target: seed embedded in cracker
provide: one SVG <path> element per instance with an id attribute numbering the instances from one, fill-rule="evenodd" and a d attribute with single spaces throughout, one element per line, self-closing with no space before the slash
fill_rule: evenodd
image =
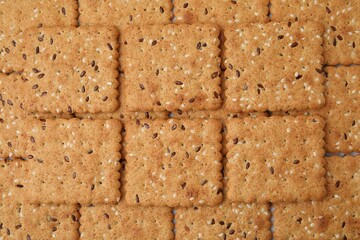
<path id="1" fill-rule="evenodd" d="M 321 108 L 325 104 L 323 83 L 324 79 L 322 70 L 323 58 L 322 39 L 323 25 L 313 22 L 280 23 L 272 22 L 265 24 L 243 24 L 235 25 L 225 28 L 225 50 L 224 54 L 226 70 L 225 75 L 225 108 L 231 112 L 278 111 L 313 109 Z"/>
<path id="2" fill-rule="evenodd" d="M 284 202 L 315 200 L 320 200 L 326 195 L 325 182 L 324 141 L 323 142 L 324 133 L 324 122 L 319 116 L 300 116 L 296 117 L 288 116 L 283 117 L 275 116 L 269 118 L 262 116 L 255 118 L 233 119 L 227 121 L 226 126 L 227 130 L 226 135 L 226 148 L 227 152 L 226 157 L 227 161 L 226 165 L 228 181 L 227 185 L 228 189 L 227 197 L 233 202 Z"/>
<path id="3" fill-rule="evenodd" d="M 128 204 L 133 205 L 152 206 L 167 206 L 174 207 L 178 206 L 209 205 L 217 205 L 222 199 L 221 166 L 221 123 L 216 120 L 197 120 L 183 119 L 179 120 L 175 119 L 165 120 L 158 119 L 156 120 L 138 120 L 127 123 L 125 139 L 126 144 L 125 149 L 125 158 L 127 162 L 125 179 L 126 178 L 125 188 L 127 192 L 125 197 Z"/>
<path id="4" fill-rule="evenodd" d="M 184 24 L 178 25 L 172 24 L 168 25 L 142 26 L 132 26 L 123 31 L 121 42 L 120 53 L 122 57 L 120 61 L 125 74 L 125 86 L 126 104 L 130 111 L 176 111 L 180 109 L 181 111 L 211 109 L 216 109 L 220 107 L 221 103 L 220 92 L 220 60 L 219 56 L 220 52 L 219 45 L 219 30 L 215 25 L 201 24 L 188 25 Z M 198 48 L 200 42 L 202 48 Z"/>

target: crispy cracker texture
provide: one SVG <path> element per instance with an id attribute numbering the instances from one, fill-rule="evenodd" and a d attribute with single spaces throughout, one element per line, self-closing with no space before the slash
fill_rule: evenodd
<path id="1" fill-rule="evenodd" d="M 80 231 L 81 235 L 80 239 L 160 239 L 166 240 L 174 238 L 172 230 L 173 226 L 172 220 L 173 216 L 171 209 L 167 207 L 146 207 L 134 206 L 136 207 L 127 206 L 125 202 L 122 202 L 117 205 L 105 205 L 85 206 L 80 209 L 81 216 L 80 221 L 81 226 Z"/>
<path id="2" fill-rule="evenodd" d="M 176 111 L 180 109 L 181 111 L 209 109 L 216 109 L 220 107 L 221 103 L 220 95 L 221 91 L 220 67 L 219 30 L 215 25 L 203 24 L 197 24 L 191 25 L 183 24 L 179 25 L 171 24 L 169 25 L 143 26 L 130 27 L 125 30 L 121 42 L 120 53 L 122 57 L 120 63 L 125 74 L 125 85 L 126 103 L 130 111 Z"/>
<path id="3" fill-rule="evenodd" d="M 228 181 L 227 185 L 228 189 L 228 199 L 234 202 L 284 202 L 314 200 L 320 200 L 325 196 L 326 192 L 324 174 L 325 176 L 324 145 L 324 122 L 320 117 L 316 116 L 307 117 L 303 116 L 294 117 L 290 116 L 280 117 L 276 115 L 270 118 L 264 117 L 237 119 L 229 120 L 226 124 L 227 132 L 226 136 L 227 162 L 226 166 Z"/>
<path id="4" fill-rule="evenodd" d="M 83 113 L 114 112 L 118 107 L 118 69 L 119 64 L 118 59 L 119 55 L 118 50 L 119 45 L 117 41 L 119 34 L 118 30 L 113 27 L 56 27 L 50 28 L 45 27 L 41 28 L 34 28 L 26 30 L 23 37 L 24 41 L 19 48 L 24 58 L 20 63 L 23 67 L 22 77 L 23 81 L 19 81 L 16 90 L 28 93 L 19 95 L 21 101 L 24 109 L 29 112 L 50 112 L 55 114 L 59 114 L 63 113 L 72 114 L 76 112 Z"/>
<path id="5" fill-rule="evenodd" d="M 355 157 L 351 156 L 341 157 L 334 156 L 327 159 L 327 189 L 328 193 L 326 199 L 319 201 L 285 204 L 275 204 L 274 221 L 275 230 L 274 235 L 275 239 L 302 239 L 306 238 L 317 239 L 359 239 L 360 235 L 360 200 L 359 196 L 360 176 L 360 158 L 359 155 Z"/>
<path id="6" fill-rule="evenodd" d="M 47 205 L 17 204 L 11 201 L 0 202 L 0 237 L 4 239 L 25 239 L 29 240 L 34 239 L 78 239 L 79 235 L 78 231 L 79 225 L 78 221 L 79 215 L 76 205 Z"/>
<path id="7" fill-rule="evenodd" d="M 244 24 L 234 25 L 226 28 L 224 34 L 226 39 L 225 43 L 224 62 L 226 67 L 224 89 L 225 87 L 225 108 L 231 112 L 279 111 L 314 109 L 322 107 L 325 103 L 323 82 L 324 78 L 322 69 L 323 59 L 322 54 L 323 50 L 321 37 L 323 30 L 322 25 L 314 22 L 278 23 L 271 22 L 266 24 Z"/>
<path id="8" fill-rule="evenodd" d="M 297 0 L 271 0 L 272 21 L 317 21 L 325 25 L 324 40 L 324 55 L 326 64 L 331 65 L 344 64 L 342 65 L 356 64 L 360 64 L 360 31 L 359 27 L 360 21 L 360 2 L 356 0 L 342 0 L 344 1 L 330 0 L 304 1 Z"/>
<path id="9" fill-rule="evenodd" d="M 246 239 L 259 239 L 270 240 L 271 236 L 270 227 L 271 227 L 270 218 L 270 212 L 269 205 L 265 204 L 224 203 L 214 207 L 203 207 L 177 208 L 175 216 L 176 228 L 176 235 L 178 239 Z"/>
<path id="10" fill-rule="evenodd" d="M 15 202 L 70 204 L 75 203 L 116 203 L 120 198 L 120 172 L 120 157 L 121 125 L 118 120 L 109 120 L 49 119 L 45 120 L 29 119 L 23 128 L 18 129 L 13 139 L 6 144 L 2 144 L 1 148 L 10 149 L 14 160 L 1 161 L 0 176 L 2 199 L 11 199 Z"/>
<path id="11" fill-rule="evenodd" d="M 127 192 L 126 198 L 127 204 L 149 206 L 149 205 L 174 207 L 177 206 L 210 205 L 217 205 L 222 199 L 221 166 L 221 122 L 214 120 L 178 120 L 174 119 L 166 120 L 159 120 L 152 120 L 133 121 L 127 124 L 127 130 L 125 138 L 126 146 L 125 158 L 127 162 L 126 171 L 126 181 L 125 188 Z"/>
<path id="12" fill-rule="evenodd" d="M 171 22 L 172 15 L 172 8 L 173 6 L 171 0 L 153 0 L 131 1 L 131 3 L 127 0 L 109 0 L 105 1 L 91 0 L 79 0 L 79 10 L 80 14 L 79 19 L 80 25 L 94 26 L 99 25 L 107 26 L 115 25 L 120 31 L 124 30 L 127 26 L 148 24 L 152 25 L 159 24 L 166 24 Z"/>
<path id="13" fill-rule="evenodd" d="M 217 23 L 222 29 L 229 25 L 239 23 L 262 22 L 266 22 L 270 19 L 268 17 L 269 7 L 268 9 L 269 0 L 243 0 L 239 1 L 221 0 L 178 0 L 174 1 L 175 13 L 175 22 L 184 23 L 189 23 L 191 24 L 199 22 L 208 23 Z"/>
<path id="14" fill-rule="evenodd" d="M 78 8 L 77 0 L 52 1 L 34 0 L 29 1 L 19 0 L 2 0 L 0 6 L 0 72 L 8 73 L 13 71 L 17 71 L 21 70 L 21 65 L 18 64 L 21 59 L 21 55 L 19 51 L 19 45 L 23 40 L 22 35 L 24 30 L 32 27 L 49 26 L 77 26 Z"/>

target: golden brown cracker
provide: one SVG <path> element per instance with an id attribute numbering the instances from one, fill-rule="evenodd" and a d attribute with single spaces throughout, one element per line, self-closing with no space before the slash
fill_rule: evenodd
<path id="1" fill-rule="evenodd" d="M 172 119 L 166 120 L 159 119 L 155 120 L 134 120 L 126 124 L 126 133 L 125 137 L 126 147 L 125 158 L 127 163 L 126 170 L 126 183 L 125 188 L 127 193 L 125 197 L 128 204 L 147 206 L 151 205 L 158 206 L 172 206 L 215 205 L 222 201 L 221 164 L 221 122 L 214 120 L 208 120 Z"/>
<path id="2" fill-rule="evenodd" d="M 321 107 L 325 104 L 323 83 L 324 79 L 322 68 L 323 60 L 322 54 L 323 50 L 321 37 L 323 30 L 321 24 L 311 22 L 281 23 L 272 22 L 265 24 L 244 24 L 234 25 L 225 29 L 225 51 L 224 55 L 226 68 L 225 75 L 225 108 L 231 112 L 276 111 L 280 111 L 312 109 Z"/>
<path id="3" fill-rule="evenodd" d="M 176 111 L 179 109 L 183 111 L 191 110 L 216 109 L 220 107 L 221 101 L 220 94 L 221 90 L 220 85 L 221 81 L 220 77 L 219 38 L 219 29 L 212 25 L 203 24 L 185 25 L 187 24 L 177 25 L 172 24 L 168 25 L 144 26 L 136 26 L 127 28 L 124 32 L 121 42 L 120 53 L 122 57 L 120 63 L 125 74 L 125 86 L 126 104 L 130 111 Z"/>

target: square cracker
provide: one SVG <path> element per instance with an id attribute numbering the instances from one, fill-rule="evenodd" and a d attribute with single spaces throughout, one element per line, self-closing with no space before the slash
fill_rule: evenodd
<path id="1" fill-rule="evenodd" d="M 22 41 L 22 37 L 21 35 L 24 29 L 41 26 L 77 26 L 77 20 L 78 14 L 77 10 L 78 6 L 76 0 L 53 1 L 33 0 L 29 1 L 21 0 L 2 0 L 0 4 L 0 71 L 5 72 L 10 72 L 19 70 L 20 65 L 17 64 L 18 46 Z"/>
<path id="2" fill-rule="evenodd" d="M 219 108 L 221 104 L 220 91 L 220 60 L 219 56 L 220 52 L 219 45 L 219 29 L 212 25 L 197 24 L 191 25 L 181 24 L 183 25 L 172 25 L 140 26 L 127 28 L 122 36 L 120 52 L 122 58 L 120 59 L 122 68 L 125 74 L 125 87 L 126 103 L 130 111 L 176 111 L 179 109 L 183 111 L 191 110 L 214 109 Z"/>
<path id="3" fill-rule="evenodd" d="M 314 22 L 278 23 L 272 22 L 267 24 L 243 24 L 231 26 L 225 29 L 225 64 L 226 68 L 225 75 L 225 108 L 233 112 L 240 112 L 263 111 L 298 110 L 319 108 L 324 105 L 324 94 L 322 67 L 323 60 L 322 53 L 322 25 Z"/>
<path id="4" fill-rule="evenodd" d="M 326 193 L 325 184 L 325 169 L 323 132 L 324 122 L 320 117 L 316 116 L 309 117 L 303 116 L 296 117 L 288 116 L 284 117 L 274 116 L 269 118 L 261 116 L 255 118 L 234 119 L 230 120 L 226 124 L 226 128 L 232 130 L 227 132 L 226 136 L 227 162 L 226 167 L 228 171 L 228 197 L 231 202 L 289 202 L 294 201 L 317 200 L 322 199 Z"/>
<path id="5" fill-rule="evenodd" d="M 56 27 L 52 28 L 33 28 L 25 31 L 23 38 L 24 40 L 20 50 L 24 57 L 23 61 L 19 62 L 23 65 L 24 71 L 22 74 L 24 81 L 19 82 L 18 87 L 23 92 L 28 92 L 18 97 L 23 101 L 23 108 L 30 112 L 44 112 L 61 113 L 88 112 L 92 113 L 103 112 L 110 112 L 115 111 L 118 106 L 117 95 L 118 97 L 118 73 L 117 69 L 118 65 L 118 32 L 116 28 L 112 27 L 81 27 L 77 28 L 71 27 Z"/>
<path id="6" fill-rule="evenodd" d="M 128 204 L 150 206 L 148 205 L 176 207 L 174 206 L 213 205 L 218 204 L 222 199 L 221 166 L 221 123 L 216 120 L 201 120 L 179 119 L 160 120 L 138 120 L 127 123 L 125 139 L 126 144 L 125 149 L 125 158 L 127 162 L 125 179 L 126 178 L 125 188 L 127 193 L 125 197 Z"/>
<path id="7" fill-rule="evenodd" d="M 322 23 L 325 25 L 324 40 L 324 50 L 325 62 L 329 65 L 335 65 L 339 64 L 348 65 L 352 63 L 360 64 L 360 1 L 356 0 L 344 0 L 340 1 L 336 0 L 323 0 L 311 1 L 289 0 L 271 0 L 272 6 L 271 5 L 272 19 L 274 21 L 298 21 L 317 21 Z"/>
<path id="8" fill-rule="evenodd" d="M 79 19 L 80 25 L 101 25 L 108 26 L 114 25 L 121 31 L 129 25 L 158 24 L 165 24 L 171 22 L 172 14 L 172 4 L 171 0 L 152 0 L 132 1 L 129 4 L 129 0 L 110 0 L 106 1 L 90 0 L 79 0 L 79 10 L 80 14 Z"/>
<path id="9" fill-rule="evenodd" d="M 176 225 L 176 235 L 178 239 L 252 239 L 271 240 L 270 226 L 271 228 L 269 204 L 246 204 L 224 203 L 219 206 L 211 207 L 203 207 L 181 208 L 176 209 L 175 219 Z"/>
<path id="10" fill-rule="evenodd" d="M 354 157 L 348 156 L 343 158 L 339 157 L 333 157 L 327 158 L 327 184 L 328 196 L 323 201 L 285 204 L 275 204 L 274 221 L 275 230 L 274 235 L 275 239 L 344 239 L 360 239 L 360 156 Z"/>
<path id="11" fill-rule="evenodd" d="M 59 239 L 78 239 L 79 237 L 78 231 L 79 225 L 78 220 L 79 214 L 75 205 L 40 205 L 20 204 L 16 204 L 12 202 L 0 202 L 0 239 L 24 239 L 28 240 L 41 239 L 50 239 L 54 238 Z"/>
<path id="12" fill-rule="evenodd" d="M 238 23 L 265 22 L 269 21 L 268 17 L 269 7 L 268 9 L 269 0 L 236 0 L 238 1 L 230 0 L 178 0 L 174 1 L 175 13 L 175 22 L 186 23 L 192 24 L 197 22 L 210 23 L 217 23 L 222 29 L 231 24 Z"/>
<path id="13" fill-rule="evenodd" d="M 81 216 L 80 221 L 81 225 L 80 230 L 81 235 L 80 239 L 160 239 L 173 239 L 173 222 L 172 224 L 173 215 L 171 209 L 166 207 L 143 207 L 137 206 L 135 207 L 127 206 L 124 202 L 117 205 L 105 205 L 85 206 L 80 209 Z"/>
<path id="14" fill-rule="evenodd" d="M 360 151 L 360 70 L 360 66 L 341 67 L 328 67 L 325 69 L 327 77 L 325 94 L 326 100 L 326 104 L 324 108 L 314 112 L 315 113 L 321 115 L 326 121 L 325 132 L 326 150 L 333 153 L 337 152 L 348 153 L 358 151 Z"/>
<path id="15" fill-rule="evenodd" d="M 110 203 L 118 202 L 120 195 L 120 172 L 120 157 L 121 125 L 119 121 L 113 120 L 82 120 L 74 119 L 66 120 L 62 119 L 34 120 L 27 119 L 24 127 L 15 133 L 15 138 L 11 140 L 11 145 L 2 144 L 0 149 L 9 148 L 13 151 L 13 160 L 1 161 L 0 176 L 2 198 L 8 198 L 18 202 L 43 203 Z M 21 145 L 16 152 L 12 148 Z"/>

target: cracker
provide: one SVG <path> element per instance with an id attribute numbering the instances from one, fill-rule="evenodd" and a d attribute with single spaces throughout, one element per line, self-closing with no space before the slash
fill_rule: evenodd
<path id="1" fill-rule="evenodd" d="M 220 52 L 219 46 L 219 29 L 212 25 L 195 24 L 193 25 L 177 25 L 172 24 L 165 25 L 130 27 L 124 30 L 120 51 L 122 57 L 120 61 L 125 74 L 125 87 L 126 103 L 131 111 L 176 111 L 179 109 L 183 111 L 191 110 L 216 109 L 220 107 L 221 103 L 220 92 L 220 60 L 219 56 Z"/>
<path id="2" fill-rule="evenodd" d="M 78 232 L 79 224 L 78 222 L 79 214 L 75 205 L 44 205 L 16 204 L 12 202 L 5 202 L 7 203 L 0 202 L 0 239 L 25 239 L 29 240 L 34 239 L 50 239 L 54 238 L 59 239 L 77 239 L 79 236 Z"/>
<path id="3" fill-rule="evenodd" d="M 33 1 L 15 0 L 3 0 L 0 4 L 0 71 L 5 72 L 10 72 L 20 70 L 21 66 L 17 64 L 18 56 L 18 46 L 22 41 L 22 37 L 21 35 L 24 30 L 31 27 L 46 26 L 76 26 L 78 13 L 77 10 L 77 0 L 54 1 L 32 0 Z"/>
<path id="4" fill-rule="evenodd" d="M 2 198 L 9 198 L 19 202 L 42 203 L 105 203 L 113 203 L 118 201 L 120 197 L 120 184 L 119 180 L 121 128 L 120 122 L 115 120 L 82 120 L 74 119 L 66 120 L 62 119 L 34 120 L 27 119 L 24 127 L 16 132 L 16 138 L 12 139 L 11 144 L 1 144 L 0 149 L 7 151 L 12 151 L 14 160 L 1 161 L 0 175 L 4 183 L 0 189 L 3 194 Z"/>
<path id="5" fill-rule="evenodd" d="M 325 131 L 326 135 L 325 139 L 326 143 L 326 150 L 333 153 L 338 152 L 348 153 L 358 151 L 360 151 L 360 94 L 359 96 L 360 88 L 359 84 L 360 78 L 360 66 L 356 66 L 346 67 L 342 66 L 337 68 L 333 67 L 328 67 L 325 69 L 327 77 L 325 97 L 326 95 L 326 103 L 325 107 L 315 112 L 323 117 L 326 121 Z"/>
<path id="6" fill-rule="evenodd" d="M 221 122 L 214 120 L 199 120 L 179 119 L 161 120 L 138 120 L 127 123 L 127 126 L 125 138 L 126 146 L 125 158 L 127 162 L 126 171 L 126 182 L 125 187 L 127 193 L 125 197 L 127 204 L 149 206 L 149 205 L 162 206 L 171 206 L 169 207 L 181 206 L 185 207 L 195 205 L 214 205 L 218 203 L 222 200 L 221 166 Z"/>
<path id="7" fill-rule="evenodd" d="M 171 0 L 158 0 L 154 1 L 152 0 L 132 1 L 130 4 L 128 0 L 110 0 L 106 1 L 90 0 L 79 0 L 79 10 L 80 14 L 79 19 L 81 25 L 101 25 L 108 26 L 114 25 L 121 31 L 128 26 L 133 25 L 152 24 L 165 24 L 171 22 L 172 14 L 172 4 Z"/>
<path id="8" fill-rule="evenodd" d="M 327 184 L 328 196 L 322 201 L 317 201 L 303 203 L 281 204 L 275 204 L 274 221 L 275 230 L 274 235 L 275 239 L 302 239 L 306 238 L 317 239 L 360 239 L 360 197 L 359 193 L 360 179 L 360 157 L 347 156 L 343 158 L 339 157 L 333 157 L 327 158 Z"/>
<path id="9" fill-rule="evenodd" d="M 325 62 L 329 65 L 334 65 L 341 64 L 348 65 L 352 63 L 360 64 L 360 14 L 360 2 L 356 0 L 346 0 L 342 1 L 332 0 L 303 1 L 295 0 L 287 0 L 285 5 L 283 0 L 271 0 L 272 21 L 317 21 L 323 23 L 325 26 L 326 31 L 324 33 L 324 50 Z"/>
<path id="10" fill-rule="evenodd" d="M 77 112 L 87 113 L 108 112 L 116 111 L 118 104 L 117 98 L 118 94 L 118 73 L 117 68 L 119 63 L 117 59 L 119 55 L 117 42 L 118 32 L 115 27 L 96 27 L 98 28 L 84 27 L 77 28 L 71 27 L 56 27 L 52 28 L 35 28 L 24 31 L 24 44 L 20 47 L 22 54 L 27 58 L 21 63 L 25 66 L 22 75 L 24 80 L 17 87 L 28 94 L 22 94 L 19 97 L 23 103 L 24 109 L 30 112 L 72 113 Z"/>
<path id="11" fill-rule="evenodd" d="M 323 138 L 324 134 L 323 130 L 324 122 L 320 117 L 316 116 L 307 117 L 305 116 L 294 117 L 290 116 L 283 117 L 275 116 L 269 118 L 260 116 L 256 118 L 233 119 L 228 121 L 226 125 L 227 129 L 232 129 L 226 133 L 226 147 L 228 151 L 226 157 L 228 162 L 226 166 L 228 170 L 228 197 L 231 201 L 252 202 L 289 202 L 294 201 L 317 200 L 322 199 L 326 193 L 325 185 L 324 152 L 323 148 L 324 144 Z"/>
<path id="12" fill-rule="evenodd" d="M 175 22 L 185 23 L 189 23 L 191 24 L 199 22 L 208 23 L 217 23 L 222 29 L 229 25 L 239 23 L 262 22 L 266 22 L 270 19 L 268 17 L 269 7 L 268 9 L 269 0 L 243 0 L 233 1 L 225 0 L 221 1 L 217 0 L 178 0 L 174 1 L 175 13 Z"/>
<path id="13" fill-rule="evenodd" d="M 80 239 L 160 239 L 173 239 L 173 225 L 172 221 L 173 215 L 171 209 L 166 207 L 161 207 L 157 208 L 153 207 L 130 207 L 123 203 L 116 205 L 99 205 L 82 207 L 80 210 L 81 216 L 80 221 L 81 225 L 80 230 L 81 235 Z"/>
<path id="14" fill-rule="evenodd" d="M 234 112 L 244 111 L 242 112 L 262 111 L 299 110 L 319 108 L 325 104 L 322 68 L 323 59 L 322 54 L 322 25 L 312 22 L 301 23 L 297 22 L 292 24 L 271 22 L 267 24 L 242 24 L 229 27 L 225 29 L 225 54 L 224 52 L 226 70 L 225 75 L 225 109 Z"/>
<path id="15" fill-rule="evenodd" d="M 149 119 L 168 118 L 169 113 L 167 112 L 130 112 L 128 109 L 127 103 L 125 101 L 125 93 L 124 84 L 125 78 L 123 74 L 120 74 L 119 79 L 119 95 L 118 99 L 119 103 L 119 107 L 115 112 L 109 113 L 86 114 L 76 114 L 76 117 L 80 118 L 101 119 L 116 119 L 121 121 L 123 125 L 128 121 L 130 120 L 137 119 L 141 120 L 142 119 Z"/>
<path id="16" fill-rule="evenodd" d="M 179 239 L 265 239 L 271 240 L 271 234 L 270 229 L 271 225 L 270 220 L 270 210 L 268 204 L 246 204 L 224 203 L 219 206 L 211 207 L 202 207 L 180 208 L 176 209 L 175 219 L 176 225 L 176 237 Z"/>

